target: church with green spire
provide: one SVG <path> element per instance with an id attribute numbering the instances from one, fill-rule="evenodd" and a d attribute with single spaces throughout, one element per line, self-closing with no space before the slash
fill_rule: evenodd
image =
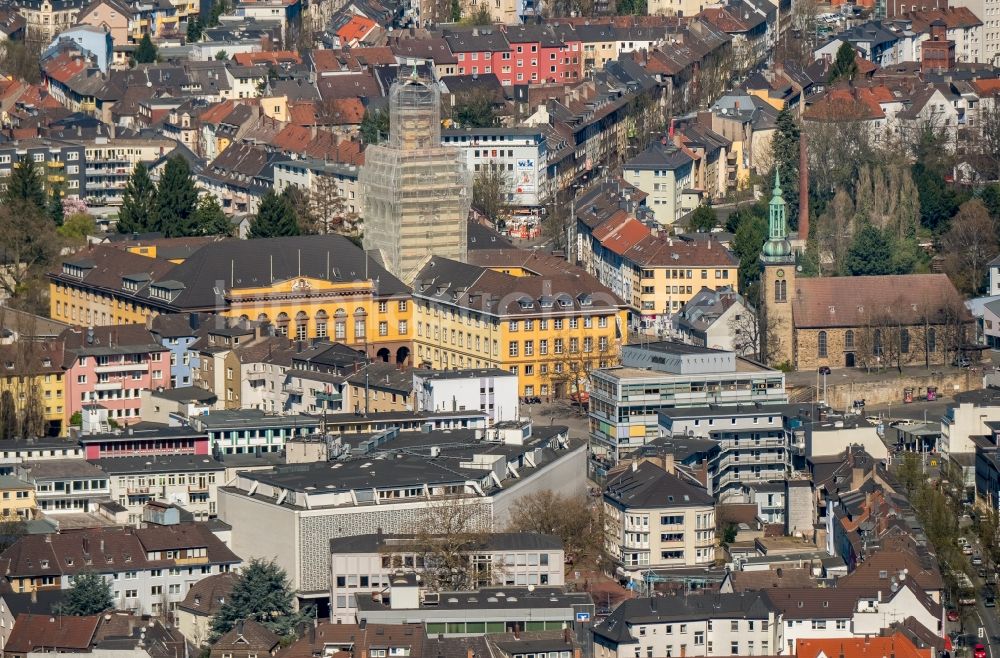
<path id="1" fill-rule="evenodd" d="M 768 238 L 762 248 L 760 258 L 762 268 L 760 313 L 761 317 L 761 354 L 766 356 L 765 360 L 773 364 L 794 363 L 792 327 L 793 321 L 789 292 L 790 286 L 794 292 L 795 278 L 795 259 L 788 236 L 787 209 L 780 184 L 780 176 L 776 170 L 772 197 L 769 204 Z"/>
<path id="2" fill-rule="evenodd" d="M 971 319 L 961 297 L 945 274 L 923 274 L 841 277 L 799 277 L 795 255 L 788 237 L 787 214 L 779 177 L 776 172 L 769 208 L 768 235 L 760 253 L 760 296 L 756 304 L 759 313 L 760 359 L 770 365 L 786 365 L 799 370 L 821 367 L 885 367 L 944 363 L 964 339 L 948 323 L 958 317 L 965 333 L 970 333 Z"/>

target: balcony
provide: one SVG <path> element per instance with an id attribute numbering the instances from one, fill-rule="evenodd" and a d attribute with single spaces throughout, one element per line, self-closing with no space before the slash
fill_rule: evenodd
<path id="1" fill-rule="evenodd" d="M 187 487 L 188 493 L 209 493 L 209 487 L 207 483 L 200 483 L 195 485 L 190 485 Z"/>
<path id="2" fill-rule="evenodd" d="M 174 561 L 177 566 L 193 565 L 206 564 L 209 562 L 209 558 L 206 556 L 201 557 L 181 558 L 176 558 Z"/>
<path id="3" fill-rule="evenodd" d="M 146 486 L 128 486 L 127 489 L 127 494 L 131 496 L 150 495 L 150 487 Z"/>
<path id="4" fill-rule="evenodd" d="M 317 392 L 315 396 L 317 401 L 338 402 L 342 402 L 342 394 L 335 392 Z"/>
<path id="5" fill-rule="evenodd" d="M 95 372 L 98 373 L 125 372 L 148 372 L 149 367 L 148 363 L 122 363 L 121 362 L 114 364 L 105 364 L 95 366 Z"/>
<path id="6" fill-rule="evenodd" d="M 119 390 L 123 389 L 123 383 L 120 381 L 109 381 L 105 382 L 99 382 L 94 385 L 94 389 L 97 391 L 102 391 Z"/>

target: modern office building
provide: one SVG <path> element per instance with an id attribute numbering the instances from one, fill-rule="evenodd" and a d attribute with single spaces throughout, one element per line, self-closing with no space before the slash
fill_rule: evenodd
<path id="1" fill-rule="evenodd" d="M 462 525 L 489 531 L 507 528 L 511 514 L 525 496 L 548 489 L 563 495 L 581 495 L 585 490 L 586 444 L 569 438 L 565 426 L 529 426 L 502 430 L 449 430 L 350 435 L 339 437 L 349 448 L 330 461 L 286 465 L 256 472 L 238 472 L 234 481 L 219 489 L 219 517 L 233 527 L 231 548 L 243 557 L 273 559 L 287 571 L 292 586 L 301 600 L 324 606 L 329 597 L 330 539 L 383 532 L 387 534 L 415 532 L 417 528 L 440 527 L 442 510 L 461 510 Z"/>
<path id="2" fill-rule="evenodd" d="M 661 409 L 658 414 L 659 431 L 664 436 L 704 437 L 717 443 L 720 451 L 713 454 L 708 464 L 708 492 L 720 500 L 737 500 L 745 498 L 744 485 L 786 480 L 791 470 L 791 433 L 786 422 L 787 405 L 748 404 L 744 405 Z M 775 522 L 784 522 L 783 515 Z"/>
<path id="3" fill-rule="evenodd" d="M 626 345 L 621 348 L 621 366 L 595 369 L 590 372 L 590 418 L 591 436 L 614 460 L 659 437 L 657 414 L 660 409 L 749 403 L 767 405 L 786 403 L 784 374 L 739 356 L 731 352 L 667 341 Z"/>
<path id="4" fill-rule="evenodd" d="M 389 98 L 390 130 L 388 143 L 367 147 L 359 179 L 365 224 L 364 249 L 381 251 L 383 263 L 392 274 L 409 283 L 429 256 L 434 255 L 461 261 L 467 261 L 467 220 L 472 198 L 472 177 L 459 150 L 441 145 L 440 92 L 435 84 L 419 80 L 415 75 L 392 85 Z"/>
<path id="5" fill-rule="evenodd" d="M 432 412 L 478 410 L 487 414 L 491 423 L 519 420 L 519 403 L 518 376 L 508 371 L 497 368 L 481 368 L 437 371 L 431 370 L 413 371 L 413 389 L 417 410 Z"/>
<path id="6" fill-rule="evenodd" d="M 426 544 L 420 542 L 434 538 L 421 537 L 419 541 L 412 535 L 386 535 L 375 534 L 331 539 L 330 543 L 331 557 L 331 620 L 342 624 L 355 621 L 358 610 L 357 600 L 382 591 L 390 586 L 394 575 L 401 573 L 422 573 L 425 569 Z M 484 535 L 482 544 L 467 550 L 467 569 L 475 573 L 475 586 L 563 586 L 565 555 L 561 541 L 556 537 L 531 533 L 491 533 Z"/>

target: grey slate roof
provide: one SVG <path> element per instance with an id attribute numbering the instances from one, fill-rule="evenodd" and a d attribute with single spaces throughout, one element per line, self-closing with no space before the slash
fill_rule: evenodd
<path id="1" fill-rule="evenodd" d="M 712 619 L 768 619 L 770 607 L 765 595 L 757 592 L 729 593 L 631 599 L 625 601 L 605 620 L 593 628 L 594 635 L 619 644 L 632 644 L 637 642 L 630 632 L 630 626 L 640 624 L 651 624 L 675 621 L 679 622 Z"/>
<path id="2" fill-rule="evenodd" d="M 714 499 L 701 488 L 669 472 L 650 462 L 643 462 L 634 469 L 627 469 L 615 478 L 609 481 L 605 490 L 606 497 L 625 506 L 633 508 L 658 508 L 708 506 L 714 505 Z"/>

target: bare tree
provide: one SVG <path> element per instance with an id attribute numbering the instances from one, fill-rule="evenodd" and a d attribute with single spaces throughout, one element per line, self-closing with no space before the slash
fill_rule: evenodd
<path id="1" fill-rule="evenodd" d="M 426 586 L 435 591 L 463 590 L 478 586 L 477 576 L 470 567 L 470 556 L 484 545 L 490 528 L 489 511 L 479 500 L 461 499 L 450 499 L 433 502 L 426 506 L 412 530 L 413 537 L 411 547 L 424 567 Z"/>
<path id="2" fill-rule="evenodd" d="M 973 133 L 975 142 L 974 151 L 977 157 L 978 163 L 977 169 L 984 179 L 993 181 L 1000 180 L 1000 96 L 994 96 L 990 99 L 981 99 L 980 106 L 978 131 Z"/>
<path id="3" fill-rule="evenodd" d="M 340 193 L 336 179 L 331 176 L 322 176 L 317 178 L 314 188 L 308 194 L 310 213 L 314 219 L 313 232 L 325 234 L 330 233 L 336 233 L 344 235 L 359 235 L 359 216 L 357 212 L 349 207 L 347 202 Z"/>
<path id="4" fill-rule="evenodd" d="M 978 199 L 973 199 L 961 205 L 957 215 L 952 219 L 949 230 L 942 237 L 942 250 L 945 255 L 945 270 L 959 289 L 974 295 L 982 288 L 986 273 L 987 265 L 998 253 L 995 225 L 982 201 Z"/>
<path id="5" fill-rule="evenodd" d="M 5 264 L 0 269 L 0 288 L 11 300 L 11 304 L 29 311 L 47 312 L 44 293 L 46 289 L 45 272 L 58 257 L 61 241 L 51 220 L 31 204 L 18 204 L 17 207 L 6 205 L 0 208 L 0 251 L 3 255 Z"/>
<path id="6" fill-rule="evenodd" d="M 760 362 L 767 362 L 767 358 L 761 356 L 761 323 L 754 308 L 747 306 L 745 311 L 731 316 L 728 327 L 733 339 L 734 350 L 738 355 L 750 357 Z"/>
<path id="7" fill-rule="evenodd" d="M 475 174 L 473 182 L 473 206 L 480 212 L 499 230 L 504 230 L 508 215 L 509 207 L 508 199 L 513 188 L 511 178 L 503 163 L 491 162 L 481 166 Z"/>
<path id="8" fill-rule="evenodd" d="M 567 559 L 573 563 L 586 562 L 601 564 L 605 557 L 603 506 L 592 504 L 581 491 L 578 496 L 568 496 L 555 493 L 549 489 L 522 498 L 511 517 L 509 531 L 532 532 L 556 536 L 562 540 Z"/>

